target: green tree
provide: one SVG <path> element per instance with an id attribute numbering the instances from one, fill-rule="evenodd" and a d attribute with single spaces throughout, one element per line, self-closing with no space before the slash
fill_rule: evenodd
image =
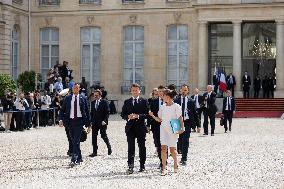
<path id="1" fill-rule="evenodd" d="M 26 92 L 34 91 L 35 89 L 36 82 L 35 79 L 36 75 L 35 71 L 26 71 L 22 73 L 18 76 L 17 82 L 21 90 L 21 91 Z M 40 75 L 37 75 L 38 82 L 39 81 L 41 80 Z"/>
<path id="2" fill-rule="evenodd" d="M 16 84 L 14 80 L 9 76 L 11 75 L 5 74 L 0 74 L 0 97 L 4 97 L 6 91 L 7 92 L 13 92 L 13 94 L 16 90 Z"/>

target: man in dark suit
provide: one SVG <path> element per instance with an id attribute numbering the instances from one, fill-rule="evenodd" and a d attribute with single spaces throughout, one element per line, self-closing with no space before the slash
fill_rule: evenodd
<path id="1" fill-rule="evenodd" d="M 269 98 L 269 79 L 267 75 L 266 74 L 262 80 L 262 84 L 263 94 L 263 98 Z"/>
<path id="2" fill-rule="evenodd" d="M 218 71 L 216 71 L 213 76 L 213 82 L 214 88 L 214 92 L 217 93 L 220 82 L 220 77 L 219 79 Z"/>
<path id="3" fill-rule="evenodd" d="M 249 93 L 251 84 L 251 80 L 250 76 L 249 76 L 247 71 L 246 71 L 242 79 L 243 94 L 243 98 L 249 98 Z"/>
<path id="4" fill-rule="evenodd" d="M 193 128 L 193 129 L 195 132 L 197 127 L 197 133 L 200 133 L 201 123 L 201 115 L 204 104 L 203 103 L 204 100 L 202 95 L 199 95 L 199 89 L 197 88 L 195 88 L 194 93 L 195 94 L 191 96 L 191 99 L 193 99 L 195 106 L 197 115 L 197 119 L 195 121 L 196 127 Z"/>
<path id="5" fill-rule="evenodd" d="M 160 127 L 161 123 L 156 121 L 151 117 L 149 115 L 148 122 L 147 120 L 148 127 L 151 126 L 151 130 L 153 134 L 153 138 L 156 149 L 157 149 L 158 155 L 160 162 L 159 168 L 162 168 L 161 150 L 160 135 Z M 155 99 L 152 99 L 149 104 L 150 111 L 157 117 L 158 117 L 158 112 L 160 108 L 163 104 L 163 96 L 165 87 L 163 86 L 159 86 L 158 89 L 158 95 L 159 97 Z"/>
<path id="6" fill-rule="evenodd" d="M 178 145 L 178 151 L 180 151 L 182 155 L 182 157 L 180 163 L 180 164 L 185 166 L 187 161 L 187 157 L 189 145 L 189 140 L 192 126 L 193 127 L 195 127 L 195 119 L 197 119 L 197 116 L 194 101 L 190 98 L 188 96 L 189 92 L 189 88 L 188 85 L 184 84 L 181 88 L 181 96 L 180 96 L 175 99 L 175 103 L 179 104 L 182 108 L 182 115 L 184 122 L 185 131 L 180 136 L 179 134 Z"/>
<path id="7" fill-rule="evenodd" d="M 128 167 L 127 174 L 132 174 L 134 166 L 135 148 L 135 140 L 136 138 L 139 147 L 140 167 L 139 172 L 145 171 L 146 151 L 145 143 L 146 139 L 147 128 L 145 124 L 145 119 L 147 118 L 149 110 L 148 107 L 148 103 L 146 99 L 139 97 L 141 90 L 139 84 L 131 84 L 131 93 L 132 97 L 124 101 L 121 114 L 122 118 L 127 121 L 125 129 L 128 145 Z"/>
<path id="8" fill-rule="evenodd" d="M 254 89 L 254 98 L 259 98 L 259 92 L 261 88 L 261 80 L 259 76 L 255 76 L 257 77 L 255 78 L 253 83 Z"/>
<path id="9" fill-rule="evenodd" d="M 268 87 L 269 93 L 268 91 L 269 96 L 268 94 L 269 97 L 271 93 L 271 97 L 274 98 L 274 93 L 276 82 L 275 76 L 274 78 L 272 75 L 271 73 L 268 79 Z"/>
<path id="10" fill-rule="evenodd" d="M 232 91 L 232 95 L 234 98 L 234 90 L 236 83 L 235 77 L 231 72 L 226 78 L 227 89 Z"/>
<path id="11" fill-rule="evenodd" d="M 204 134 L 202 135 L 208 135 L 208 118 L 210 119 L 211 131 L 211 136 L 214 136 L 215 126 L 215 115 L 217 111 L 217 107 L 215 104 L 216 97 L 216 93 L 212 91 L 213 89 L 214 88 L 210 85 L 208 85 L 207 88 L 207 92 L 203 94 L 204 101 L 205 105 L 203 109 L 204 119 L 203 128 L 204 126 Z"/>
<path id="12" fill-rule="evenodd" d="M 108 150 L 108 155 L 111 155 L 112 151 L 110 143 L 106 132 L 108 123 L 109 113 L 109 105 L 107 100 L 103 99 L 102 98 L 102 92 L 99 89 L 95 90 L 93 94 L 95 100 L 91 102 L 91 112 L 92 132 L 92 137 L 93 153 L 89 157 L 93 157 L 97 156 L 97 151 L 98 147 L 97 142 L 97 137 L 99 130 L 100 132 L 102 140 L 103 139 L 107 146 Z"/>
<path id="13" fill-rule="evenodd" d="M 80 83 L 75 83 L 72 90 L 73 94 L 66 96 L 63 103 L 62 107 L 60 111 L 60 117 L 59 126 L 61 127 L 65 126 L 70 128 L 70 134 L 72 142 L 73 151 L 71 160 L 70 167 L 74 167 L 75 165 L 79 165 L 82 161 L 82 157 L 80 147 L 80 141 L 82 132 L 84 128 L 83 129 L 84 124 L 88 128 L 87 132 L 89 133 L 91 129 L 90 123 L 90 119 L 89 110 L 87 99 L 83 96 L 79 94 L 80 87 Z"/>
<path id="14" fill-rule="evenodd" d="M 228 96 L 223 99 L 223 108 L 222 112 L 224 116 L 224 124 L 225 132 L 226 134 L 228 129 L 227 124 L 228 121 L 229 123 L 229 131 L 231 131 L 231 127 L 232 123 L 233 114 L 235 111 L 236 105 L 234 97 L 231 96 L 231 91 L 229 90 L 226 91 L 226 96 Z"/>

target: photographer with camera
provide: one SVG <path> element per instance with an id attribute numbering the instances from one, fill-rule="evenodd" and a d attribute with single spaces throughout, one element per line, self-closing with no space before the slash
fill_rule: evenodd
<path id="1" fill-rule="evenodd" d="M 17 130 L 22 131 L 24 131 L 25 119 L 24 121 L 25 116 L 25 112 L 24 112 L 29 106 L 27 101 L 24 97 L 24 94 L 22 93 L 20 93 L 19 98 L 17 98 L 14 104 L 16 108 L 16 110 L 19 112 L 16 112 L 16 126 Z"/>

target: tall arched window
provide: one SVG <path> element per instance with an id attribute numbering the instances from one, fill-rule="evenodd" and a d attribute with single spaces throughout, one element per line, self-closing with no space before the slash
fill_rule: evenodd
<path id="1" fill-rule="evenodd" d="M 128 26 L 124 27 L 124 45 L 123 49 L 124 53 L 124 85 L 129 87 L 131 83 L 137 83 L 143 86 L 144 74 L 144 28 L 143 26 Z"/>
<path id="2" fill-rule="evenodd" d="M 54 66 L 59 60 L 59 32 L 58 28 L 42 28 L 40 31 L 40 51 L 41 55 L 40 58 L 41 72 L 43 79 L 43 81 L 45 81 L 48 70 Z"/>
<path id="3" fill-rule="evenodd" d="M 17 78 L 18 73 L 19 75 L 19 31 L 18 27 L 15 26 L 12 31 L 12 52 L 11 50 L 12 54 L 11 56 L 12 60 L 12 65 L 11 74 L 13 79 L 16 80 Z"/>
<path id="4" fill-rule="evenodd" d="M 100 69 L 101 49 L 101 29 L 97 27 L 84 27 L 82 28 L 81 29 L 81 77 L 85 77 L 86 81 L 90 82 L 90 85 L 94 84 L 98 84 L 101 82 L 100 75 Z"/>
<path id="5" fill-rule="evenodd" d="M 178 86 L 180 86 L 188 82 L 188 32 L 187 25 L 171 25 L 167 27 L 167 83 L 170 84 L 174 84 Z"/>

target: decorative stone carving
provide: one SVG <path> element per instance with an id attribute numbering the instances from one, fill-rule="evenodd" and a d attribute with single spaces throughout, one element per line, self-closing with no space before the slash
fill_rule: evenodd
<path id="1" fill-rule="evenodd" d="M 138 17 L 137 15 L 130 15 L 129 17 L 131 25 L 132 24 L 136 24 Z"/>
<path id="2" fill-rule="evenodd" d="M 181 18 L 182 14 L 181 12 L 176 12 L 173 14 L 175 22 L 178 23 L 179 23 Z"/>
<path id="3" fill-rule="evenodd" d="M 95 19 L 94 16 L 87 16 L 87 23 L 89 24 L 93 24 Z"/>
<path id="4" fill-rule="evenodd" d="M 52 23 L 52 17 L 46 17 L 44 18 L 47 26 L 50 26 Z"/>

